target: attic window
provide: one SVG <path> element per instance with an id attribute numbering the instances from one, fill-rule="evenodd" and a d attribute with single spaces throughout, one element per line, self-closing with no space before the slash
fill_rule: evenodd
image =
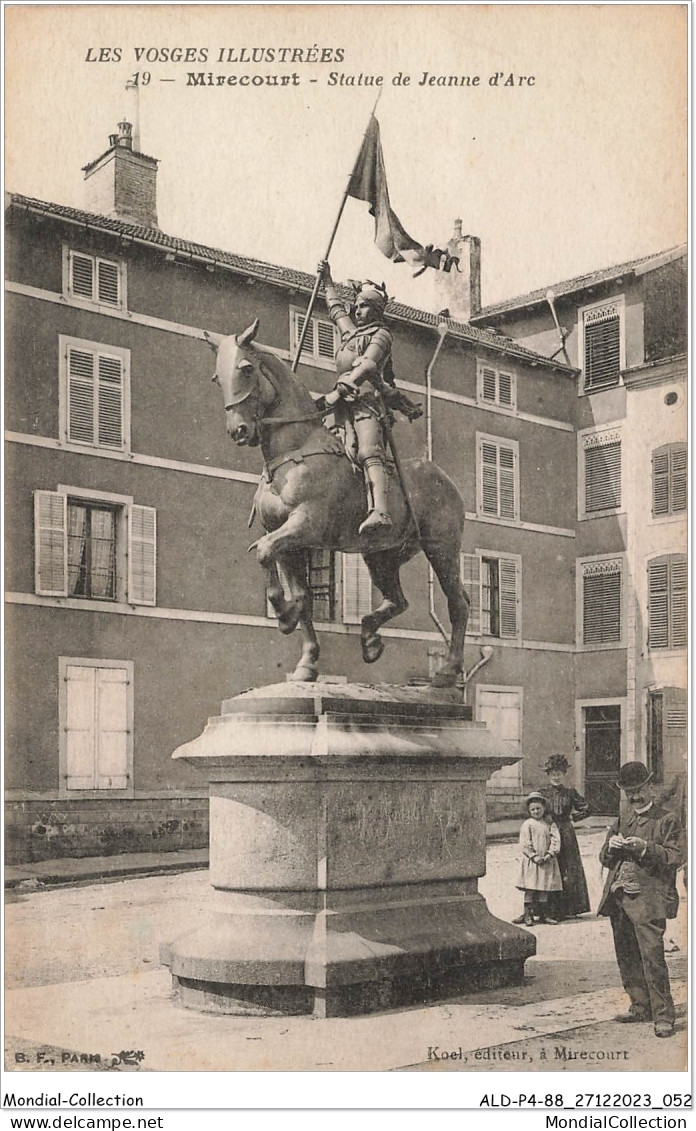
<path id="1" fill-rule="evenodd" d="M 619 385 L 621 370 L 624 364 L 623 319 L 623 298 L 611 302 L 594 305 L 581 311 L 582 327 L 584 387 L 585 392 Z"/>
<path id="2" fill-rule="evenodd" d="M 67 248 L 64 260 L 64 272 L 63 289 L 65 297 L 97 305 L 123 309 L 125 305 L 125 264 L 72 250 Z"/>

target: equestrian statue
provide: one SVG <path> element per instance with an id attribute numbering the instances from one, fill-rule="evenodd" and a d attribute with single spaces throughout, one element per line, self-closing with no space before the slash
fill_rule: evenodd
<path id="1" fill-rule="evenodd" d="M 392 340 L 383 318 L 387 297 L 383 287 L 370 282 L 358 287 L 350 311 L 340 300 L 326 261 L 320 262 L 318 276 L 325 284 L 328 311 L 341 336 L 336 358 L 337 380 L 334 391 L 316 400 L 277 353 L 255 342 L 259 319 L 238 335 L 205 334 L 217 357 L 214 379 L 223 392 L 227 433 L 240 446 L 260 446 L 264 467 L 252 510 L 267 532 L 252 546 L 267 577 L 267 593 L 282 632 L 289 635 L 299 624 L 303 639 L 302 655 L 290 679 L 311 682 L 318 677 L 319 644 L 312 620 L 312 602 L 307 569 L 307 552 L 313 548 L 362 554 L 382 603 L 361 619 L 361 651 L 366 664 L 379 660 L 385 646 L 378 629 L 409 607 L 400 585 L 400 567 L 422 550 L 437 577 L 448 604 L 451 634 L 445 663 L 432 680 L 434 687 L 454 687 L 463 670 L 463 646 L 470 602 L 460 580 L 460 557 L 465 507 L 456 485 L 436 464 L 422 459 L 400 461 L 390 433 L 395 411 L 413 419 L 422 413 L 395 385 L 391 363 Z M 331 413 L 333 428 L 324 423 Z"/>

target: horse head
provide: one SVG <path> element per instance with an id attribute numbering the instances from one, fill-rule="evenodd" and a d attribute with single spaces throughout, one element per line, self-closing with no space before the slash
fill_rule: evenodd
<path id="1" fill-rule="evenodd" d="M 259 425 L 264 413 L 277 399 L 276 389 L 265 373 L 264 355 L 253 343 L 259 327 L 258 317 L 248 328 L 236 335 L 222 336 L 205 331 L 206 339 L 216 355 L 216 370 L 212 379 L 222 390 L 226 414 L 226 427 L 229 435 L 239 446 L 256 446 L 260 443 Z"/>

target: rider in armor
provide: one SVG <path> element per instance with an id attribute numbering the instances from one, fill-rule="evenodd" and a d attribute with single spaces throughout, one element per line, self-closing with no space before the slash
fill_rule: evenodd
<path id="1" fill-rule="evenodd" d="M 337 382 L 334 391 L 325 398 L 326 405 L 333 405 L 337 424 L 343 428 L 348 452 L 362 468 L 371 496 L 372 504 L 368 515 L 359 528 L 360 534 L 391 526 L 392 522 L 388 509 L 388 483 L 383 423 L 388 407 L 397 408 L 411 418 L 421 415 L 421 410 L 394 388 L 391 364 L 392 336 L 384 324 L 383 314 L 388 301 L 384 286 L 367 281 L 359 287 L 350 314 L 339 297 L 327 263 L 323 260 L 319 266 L 325 285 L 325 294 L 329 315 L 340 332 L 341 342 L 336 355 Z"/>

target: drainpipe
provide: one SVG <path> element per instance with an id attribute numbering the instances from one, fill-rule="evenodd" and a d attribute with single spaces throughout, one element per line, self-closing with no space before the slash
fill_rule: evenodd
<path id="1" fill-rule="evenodd" d="M 432 462 L 433 458 L 432 396 L 432 376 L 435 364 L 448 331 L 448 324 L 442 316 L 438 324 L 438 341 L 425 373 L 426 381 L 426 449 L 428 462 Z M 449 636 L 444 626 L 437 615 L 435 609 L 435 577 L 432 565 L 428 566 L 428 586 L 429 608 L 430 617 L 443 637 L 445 643 L 449 644 Z"/>
<path id="2" fill-rule="evenodd" d="M 469 671 L 464 673 L 464 693 L 463 702 L 467 703 L 467 694 L 468 686 L 472 678 L 491 658 L 493 654 L 493 648 L 490 646 L 482 646 L 480 650 L 481 654 L 481 658 Z"/>

